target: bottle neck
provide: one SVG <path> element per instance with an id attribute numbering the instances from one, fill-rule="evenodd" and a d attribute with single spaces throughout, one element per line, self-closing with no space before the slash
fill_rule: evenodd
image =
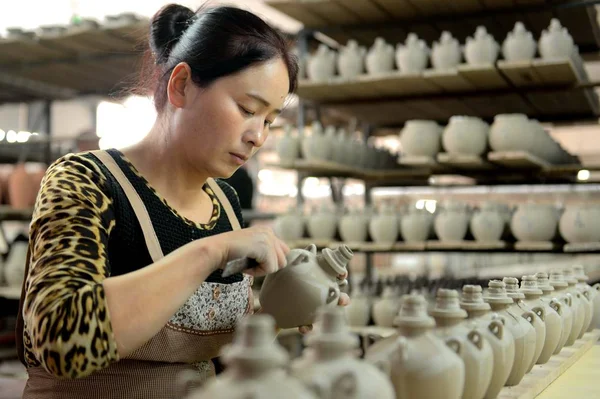
<path id="1" fill-rule="evenodd" d="M 438 317 L 434 317 L 436 322 L 437 327 L 451 327 L 455 326 L 459 324 L 464 320 L 463 318 L 451 317 L 444 317 L 436 316 Z"/>

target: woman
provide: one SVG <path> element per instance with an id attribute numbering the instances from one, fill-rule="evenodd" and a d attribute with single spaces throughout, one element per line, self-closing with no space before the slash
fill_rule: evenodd
<path id="1" fill-rule="evenodd" d="M 153 58 L 146 81 L 152 82 L 158 116 L 151 131 L 140 143 L 126 149 L 67 155 L 50 166 L 43 181 L 30 229 L 30 255 L 22 299 L 21 354 L 30 374 L 23 398 L 171 398 L 175 395 L 177 375 L 185 370 L 197 370 L 203 379 L 215 375 L 212 361 L 222 346 L 229 342 L 236 322 L 251 311 L 251 278 L 284 268 L 289 248 L 264 227 L 240 228 L 243 219 L 235 192 L 226 184 L 211 178 L 230 176 L 264 144 L 271 123 L 296 85 L 297 66 L 283 39 L 259 17 L 232 7 L 217 7 L 195 13 L 183 6 L 169 5 L 160 10 L 151 22 L 150 42 Z M 242 257 L 253 257 L 261 264 L 254 270 L 223 278 L 221 269 L 227 261 Z"/>

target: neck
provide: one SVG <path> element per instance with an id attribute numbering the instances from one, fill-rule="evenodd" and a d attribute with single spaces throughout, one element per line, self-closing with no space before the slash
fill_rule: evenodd
<path id="1" fill-rule="evenodd" d="M 489 312 L 489 310 L 467 310 L 468 318 L 471 319 L 477 318 L 483 316 Z"/>
<path id="2" fill-rule="evenodd" d="M 452 327 L 461 323 L 463 320 L 462 318 L 450 317 L 437 317 L 435 318 L 437 327 Z"/>

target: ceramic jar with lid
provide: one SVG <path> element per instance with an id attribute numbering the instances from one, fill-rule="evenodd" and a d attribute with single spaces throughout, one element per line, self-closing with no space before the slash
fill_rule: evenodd
<path id="1" fill-rule="evenodd" d="M 347 41 L 347 45 L 341 48 L 338 53 L 337 64 L 339 75 L 347 79 L 352 79 L 360 75 L 364 72 L 364 58 L 366 54 L 366 48 L 363 46 L 359 46 L 357 40 L 351 39 Z"/>
<path id="2" fill-rule="evenodd" d="M 335 76 L 336 62 L 336 52 L 321 42 L 318 47 L 316 52 L 308 57 L 307 64 L 307 75 L 309 79 L 315 82 L 326 82 Z"/>
<path id="3" fill-rule="evenodd" d="M 434 229 L 436 234 L 440 241 L 447 242 L 456 242 L 464 240 L 467 232 L 470 220 L 470 210 L 467 204 L 457 201 L 448 201 L 443 205 L 441 210 L 436 214 L 434 222 Z"/>
<path id="4" fill-rule="evenodd" d="M 384 38 L 380 37 L 377 37 L 374 42 L 373 46 L 369 50 L 366 56 L 366 68 L 368 73 L 372 75 L 380 75 L 392 72 L 394 69 L 394 65 L 395 51 L 394 46 L 386 42 Z"/>
<path id="5" fill-rule="evenodd" d="M 548 29 L 543 31 L 538 44 L 541 57 L 546 60 L 566 60 L 571 59 L 574 49 L 574 42 L 572 37 L 567 30 L 567 29 L 563 27 L 558 19 L 553 18 Z"/>
<path id="6" fill-rule="evenodd" d="M 263 313 L 273 316 L 279 328 L 290 328 L 311 325 L 315 319 L 317 309 L 322 306 L 337 306 L 341 291 L 347 284 L 347 265 L 354 255 L 348 246 L 342 245 L 335 249 L 324 248 L 319 254 L 315 245 L 311 245 L 304 249 L 292 249 L 287 256 L 287 266 L 274 273 L 267 275 L 261 288 L 259 298 Z"/>
<path id="7" fill-rule="evenodd" d="M 457 155 L 473 155 L 480 156 L 486 151 L 488 143 L 489 125 L 479 118 L 467 116 L 454 116 L 450 118 L 448 125 L 444 128 L 442 138 L 443 147 L 447 153 Z"/>
<path id="8" fill-rule="evenodd" d="M 548 302 L 542 301 L 543 291 L 537 285 L 537 278 L 534 276 L 522 276 L 520 291 L 525 295 L 524 303 L 531 308 L 542 307 L 544 310 L 544 322 L 546 327 L 544 345 L 536 364 L 546 364 L 557 348 L 561 337 L 562 329 L 562 320 L 560 314 L 562 304 L 556 299 L 552 299 Z"/>
<path id="9" fill-rule="evenodd" d="M 460 44 L 457 39 L 453 37 L 451 33 L 447 31 L 443 31 L 439 40 L 433 43 L 431 56 L 431 60 L 433 68 L 440 71 L 447 70 L 454 70 L 461 62 L 462 56 L 462 52 Z"/>
<path id="10" fill-rule="evenodd" d="M 514 303 L 512 309 L 515 313 L 531 311 L 535 314 L 534 320 L 532 324 L 536 332 L 536 345 L 534 355 L 532 361 L 526 371 L 529 373 L 538 360 L 541 354 L 545 344 L 546 333 L 545 318 L 545 306 L 538 304 L 531 308 L 525 301 L 525 297 L 524 293 L 519 291 L 519 283 L 517 278 L 511 277 L 506 277 L 502 280 L 505 283 L 507 296 L 513 299 Z"/>
<path id="11" fill-rule="evenodd" d="M 498 57 L 500 47 L 491 34 L 489 34 L 484 26 L 478 26 L 473 37 L 467 37 L 466 44 L 464 49 L 465 59 L 469 65 L 493 65 Z"/>
<path id="12" fill-rule="evenodd" d="M 579 204 L 567 205 L 560 219 L 559 226 L 559 230 L 562 237 L 569 243 L 583 243 L 596 242 L 600 241 L 600 206 L 590 203 Z"/>
<path id="13" fill-rule="evenodd" d="M 399 223 L 397 213 L 392 205 L 388 204 L 384 204 L 375 215 L 372 216 L 369 222 L 369 232 L 372 239 L 375 243 L 392 244 L 396 242 L 398 235 Z"/>
<path id="14" fill-rule="evenodd" d="M 273 399 L 282 397 L 298 399 L 317 399 L 316 395 L 296 379 L 287 374 L 285 367 L 289 359 L 289 355 L 277 342 L 275 338 L 275 325 L 273 319 L 267 315 L 253 315 L 242 320 L 236 330 L 233 342 L 222 349 L 221 358 L 227 367 L 226 371 L 218 376 L 206 382 L 204 386 L 189 395 L 186 399 L 237 399 L 258 398 Z"/>
<path id="15" fill-rule="evenodd" d="M 505 326 L 506 321 L 504 317 L 491 312 L 491 306 L 483 300 L 482 289 L 480 285 L 464 285 L 462 288 L 462 296 L 460 302 L 460 307 L 466 311 L 468 316 L 467 321 L 473 323 L 477 326 L 477 330 L 481 335 L 489 344 L 493 353 L 493 372 L 491 381 L 483 397 L 486 399 L 492 399 L 497 397 L 507 381 L 513 366 L 515 354 L 515 343 L 511 333 Z"/>
<path id="16" fill-rule="evenodd" d="M 461 343 L 461 357 L 465 366 L 465 387 L 463 392 L 462 399 L 479 399 L 483 398 L 491 383 L 493 370 L 493 352 L 491 346 L 478 330 L 476 323 L 464 323 L 468 313 L 460 307 L 458 291 L 439 288 L 436 295 L 436 303 L 433 309 L 429 312 L 436 322 L 435 335 L 444 340 L 455 339 Z"/>
<path id="17" fill-rule="evenodd" d="M 535 314 L 530 311 L 521 312 L 513 308 L 514 300 L 507 296 L 504 282 L 497 280 L 491 280 L 488 284 L 488 291 L 484 299 L 491 306 L 492 311 L 504 317 L 506 322 L 505 326 L 511 333 L 515 342 L 515 356 L 511 372 L 505 385 L 508 386 L 514 386 L 519 384 L 526 373 L 534 358 L 536 346 L 536 331 L 533 325 L 535 318 Z"/>
<path id="18" fill-rule="evenodd" d="M 319 398 L 371 398 L 394 399 L 395 395 L 393 386 L 388 376 L 379 369 L 365 361 L 357 359 L 354 353 L 359 345 L 358 337 L 350 332 L 344 316 L 344 311 L 341 307 L 319 309 L 315 329 L 304 337 L 307 348 L 304 352 L 303 356 L 291 365 L 291 375 L 312 389 Z"/>
<path id="19" fill-rule="evenodd" d="M 560 306 L 553 305 L 554 310 L 561 316 L 562 327 L 559 342 L 553 354 L 555 355 L 559 353 L 565 345 L 570 335 L 573 323 L 573 313 L 571 309 L 571 303 L 570 298 L 565 296 L 564 291 L 566 284 L 564 284 L 564 288 L 555 291 L 555 286 L 550 284 L 548 274 L 544 272 L 538 272 L 535 276 L 537 279 L 538 288 L 542 290 L 543 294 L 541 301 L 547 304 L 553 304 L 558 299 Z"/>
<path id="20" fill-rule="evenodd" d="M 359 209 L 352 209 L 340 218 L 339 225 L 339 232 L 343 241 L 350 243 L 361 243 L 367 241 L 369 218 L 365 213 L 365 212 Z"/>
<path id="21" fill-rule="evenodd" d="M 592 320 L 589 325 L 587 331 L 591 331 L 596 328 L 598 328 L 596 322 L 600 316 L 600 315 L 596 315 L 600 313 L 600 298 L 599 293 L 595 287 L 590 286 L 587 282 L 589 278 L 585 273 L 583 265 L 577 264 L 572 267 L 574 276 L 578 281 L 577 288 L 582 292 L 589 292 L 588 297 L 590 302 L 592 306 Z"/>
<path id="22" fill-rule="evenodd" d="M 416 207 L 416 204 L 412 203 L 408 206 L 408 210 L 400 217 L 400 232 L 404 241 L 407 242 L 423 242 L 427 240 L 431 234 L 434 217 L 430 212 L 422 208 L 420 209 Z"/>
<path id="23" fill-rule="evenodd" d="M 310 236 L 316 240 L 330 240 L 334 238 L 337 228 L 338 219 L 336 214 L 328 204 L 323 203 L 314 210 L 308 218 L 307 223 L 307 229 Z"/>
<path id="24" fill-rule="evenodd" d="M 577 336 L 579 340 L 587 331 L 593 315 L 592 303 L 590 301 L 588 292 L 580 290 L 577 286 L 578 280 L 575 276 L 572 268 L 569 267 L 562 270 L 564 279 L 568 284 L 568 292 L 579 300 L 578 308 L 579 312 L 583 314 L 583 322 L 582 327 Z"/>
<path id="25" fill-rule="evenodd" d="M 485 242 L 493 242 L 501 240 L 506 224 L 503 210 L 500 205 L 489 201 L 483 204 L 478 211 L 475 212 L 470 221 L 470 230 L 476 241 Z"/>
<path id="26" fill-rule="evenodd" d="M 420 156 L 435 157 L 439 152 L 441 148 L 441 139 L 442 129 L 435 121 L 423 120 L 408 120 L 400 134 L 400 141 L 403 153 L 412 156 Z"/>
<path id="27" fill-rule="evenodd" d="M 569 291 L 569 285 L 564 279 L 562 271 L 556 269 L 551 271 L 549 278 L 549 284 L 555 288 L 555 295 L 558 299 L 563 301 L 567 306 L 563 306 L 563 313 L 566 313 L 564 309 L 570 309 L 572 319 L 570 331 L 565 343 L 564 346 L 572 346 L 576 341 L 583 326 L 584 317 L 584 313 L 580 311 L 580 305 L 579 300 L 580 294 L 574 295 Z"/>
<path id="28" fill-rule="evenodd" d="M 397 399 L 421 398 L 436 399 L 459 399 L 463 394 L 465 373 L 464 365 L 459 355 L 462 349 L 460 343 L 453 338 L 445 342 L 434 335 L 432 331 L 436 323 L 427 313 L 427 301 L 422 295 L 403 295 L 401 309 L 395 323 L 398 329 L 397 333 L 374 343 L 366 352 L 365 359 L 385 370 L 389 370 L 389 375 L 394 386 Z"/>
<path id="29" fill-rule="evenodd" d="M 283 137 L 279 138 L 276 145 L 276 150 L 279 157 L 280 163 L 285 166 L 289 166 L 293 165 L 296 160 L 300 157 L 300 142 L 298 138 L 292 134 L 293 129 L 290 124 L 286 124 L 283 129 L 284 133 Z"/>
<path id="30" fill-rule="evenodd" d="M 526 203 L 519 206 L 512 217 L 510 225 L 513 235 L 520 241 L 534 242 L 547 241 L 552 241 L 556 234 L 558 225 L 559 217 L 557 210 L 553 205 L 549 204 Z"/>
<path id="31" fill-rule="evenodd" d="M 535 55 L 537 47 L 537 43 L 533 37 L 532 33 L 526 30 L 525 25 L 519 21 L 515 23 L 514 28 L 511 32 L 509 32 L 502 46 L 502 51 L 504 58 L 508 61 L 529 61 L 533 59 Z"/>
<path id="32" fill-rule="evenodd" d="M 404 44 L 399 43 L 396 48 L 395 58 L 396 56 L 396 63 L 400 71 L 404 73 L 417 73 L 422 71 L 427 67 L 430 51 L 425 42 L 419 39 L 415 33 L 409 33 Z"/>

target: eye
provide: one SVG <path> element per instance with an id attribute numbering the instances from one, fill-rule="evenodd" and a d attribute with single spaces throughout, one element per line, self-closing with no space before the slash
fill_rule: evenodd
<path id="1" fill-rule="evenodd" d="M 244 107 L 240 105 L 238 105 L 239 108 L 242 114 L 244 114 L 246 116 L 254 116 L 255 114 L 254 112 L 250 111 Z"/>
<path id="2" fill-rule="evenodd" d="M 274 122 L 272 121 L 266 120 L 265 119 L 264 124 L 266 127 L 270 127 Z"/>

